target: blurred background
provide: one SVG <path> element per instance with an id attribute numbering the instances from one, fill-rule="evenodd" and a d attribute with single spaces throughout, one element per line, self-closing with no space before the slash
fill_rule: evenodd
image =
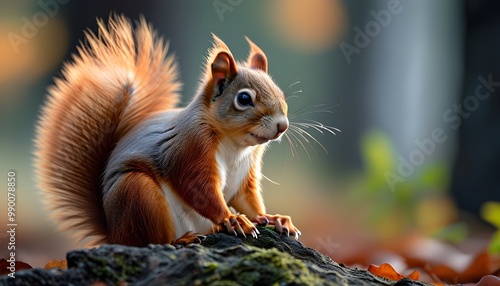
<path id="1" fill-rule="evenodd" d="M 59 74 L 62 62 L 70 59 L 86 29 L 96 30 L 96 17 L 107 18 L 111 12 L 122 13 L 134 20 L 143 15 L 170 44 L 170 52 L 176 55 L 183 83 L 183 104 L 189 101 L 195 91 L 206 51 L 211 45 L 211 31 L 223 39 L 237 59 L 245 60 L 248 50 L 245 35 L 259 45 L 268 56 L 270 74 L 289 98 L 290 120 L 294 122 L 318 122 L 342 130 L 335 135 L 305 129 L 318 140 L 273 143 L 265 157 L 264 173 L 270 180 L 263 181 L 267 212 L 289 214 L 303 233 L 301 241 L 340 262 L 359 265 L 388 262 L 408 268 L 414 247 L 434 249 L 424 260 L 428 262 L 442 258 L 444 252 L 469 262 L 489 245 L 495 228 L 485 221 L 484 203 L 500 201 L 500 178 L 498 174 L 500 159 L 500 36 L 499 4 L 494 1 L 422 0 L 418 1 L 264 0 L 115 1 L 25 0 L 14 1 L 0 0 L 0 225 L 0 257 L 7 257 L 6 237 L 7 173 L 12 170 L 17 173 L 17 258 L 35 266 L 43 266 L 48 259 L 63 259 L 66 251 L 79 246 L 67 236 L 56 232 L 55 224 L 47 217 L 34 177 L 32 161 L 34 131 L 47 88 Z M 458 272 L 464 269 L 466 262 L 453 268 Z"/>

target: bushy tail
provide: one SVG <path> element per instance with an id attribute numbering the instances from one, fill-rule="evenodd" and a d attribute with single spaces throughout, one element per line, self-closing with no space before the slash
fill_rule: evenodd
<path id="1" fill-rule="evenodd" d="M 73 57 L 73 62 L 64 64 L 61 78 L 55 79 L 55 85 L 50 88 L 48 101 L 44 107 L 37 127 L 36 142 L 36 167 L 38 184 L 42 191 L 47 205 L 58 222 L 61 230 L 72 230 L 81 239 L 92 236 L 97 244 L 106 240 L 107 228 L 102 202 L 102 175 L 109 155 L 118 141 L 133 127 L 156 111 L 173 108 L 177 104 L 180 85 L 177 80 L 177 69 L 172 57 L 166 57 L 167 48 L 144 19 L 139 20 L 135 30 L 129 20 L 122 16 L 112 16 L 107 25 L 102 20 L 98 21 L 99 29 L 97 35 L 91 32 L 86 32 L 86 40 L 78 49 L 79 53 Z"/>

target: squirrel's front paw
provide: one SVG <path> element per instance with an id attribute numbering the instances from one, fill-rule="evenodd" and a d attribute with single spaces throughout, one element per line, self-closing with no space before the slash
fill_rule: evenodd
<path id="1" fill-rule="evenodd" d="M 228 232 L 232 233 L 236 236 L 241 235 L 245 238 L 247 233 L 253 237 L 253 238 L 257 238 L 257 235 L 260 234 L 255 226 L 245 215 L 241 214 L 232 214 L 225 218 L 222 223 L 222 227 L 226 229 Z"/>
<path id="2" fill-rule="evenodd" d="M 265 225 L 270 224 L 275 225 L 275 230 L 281 234 L 291 235 L 295 235 L 294 236 L 296 240 L 301 234 L 300 230 L 296 228 L 293 224 L 290 216 L 276 214 L 276 215 L 263 214 L 263 215 L 258 216 L 256 220 L 259 224 L 263 224 Z"/>

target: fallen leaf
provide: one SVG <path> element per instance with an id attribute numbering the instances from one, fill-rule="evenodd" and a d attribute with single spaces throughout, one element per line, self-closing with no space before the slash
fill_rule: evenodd
<path id="1" fill-rule="evenodd" d="M 11 263 L 5 259 L 1 258 L 3 259 L 0 259 L 0 275 L 5 275 L 13 272 L 8 268 L 11 267 Z M 21 261 L 15 261 L 15 270 L 16 272 L 22 270 L 31 269 L 34 268 L 30 265 Z"/>
<path id="2" fill-rule="evenodd" d="M 44 269 L 48 270 L 53 269 L 67 269 L 67 260 L 50 260 L 44 267 Z"/>
<path id="3" fill-rule="evenodd" d="M 442 280 L 451 283 L 474 283 L 478 281 L 483 277 L 490 274 L 495 273 L 498 271 L 500 263 L 497 258 L 491 257 L 487 251 L 484 251 L 476 255 L 465 270 L 461 271 L 457 271 L 444 264 L 435 264 L 433 265 L 425 261 L 414 258 L 408 258 L 404 261 L 411 267 L 420 267 L 430 275 L 434 277 L 438 277 Z"/>
<path id="4" fill-rule="evenodd" d="M 379 266 L 373 265 L 373 264 L 368 267 L 368 271 L 373 274 L 380 277 L 386 278 L 386 279 L 398 281 L 404 278 L 408 278 L 414 280 L 418 280 L 420 275 L 418 271 L 413 271 L 410 275 L 406 276 L 404 276 L 400 274 L 393 268 L 391 264 L 385 263 Z"/>
<path id="5" fill-rule="evenodd" d="M 482 277 L 480 281 L 475 285 L 477 286 L 491 286 L 500 285 L 500 278 L 492 275 L 487 275 L 483 277 Z"/>

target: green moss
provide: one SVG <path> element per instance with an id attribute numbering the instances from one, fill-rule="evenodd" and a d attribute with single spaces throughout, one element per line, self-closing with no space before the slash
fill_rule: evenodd
<path id="1" fill-rule="evenodd" d="M 219 264 L 214 262 L 209 262 L 204 265 L 205 269 L 209 272 L 215 271 L 219 266 Z"/>
<path id="2" fill-rule="evenodd" d="M 212 262 L 202 265 L 203 279 L 205 285 L 257 285 L 261 284 L 269 285 L 286 283 L 284 284 L 317 285 L 321 284 L 321 278 L 315 274 L 311 273 L 303 262 L 294 258 L 287 253 L 280 252 L 276 249 L 262 249 L 250 246 L 246 246 L 249 251 L 248 255 L 240 257 L 235 257 L 221 263 Z"/>
<path id="3" fill-rule="evenodd" d="M 258 282 L 264 282 L 268 281 L 274 283 L 283 282 L 290 283 L 311 284 L 319 278 L 317 276 L 309 272 L 309 271 L 303 262 L 294 258 L 288 254 L 279 251 L 275 249 L 266 250 L 260 249 L 259 250 L 243 259 L 237 267 L 241 271 L 237 281 L 244 285 L 252 285 Z M 251 269 L 255 269 L 252 271 L 248 271 Z"/>
<path id="4" fill-rule="evenodd" d="M 92 267 L 88 270 L 101 280 L 107 283 L 116 284 L 121 281 L 130 281 L 130 277 L 136 277 L 142 272 L 142 268 L 140 264 L 132 259 L 128 259 L 126 255 L 120 254 L 114 254 L 113 265 L 109 265 L 109 258 L 103 258 L 95 256 L 89 256 L 87 260 Z"/>

